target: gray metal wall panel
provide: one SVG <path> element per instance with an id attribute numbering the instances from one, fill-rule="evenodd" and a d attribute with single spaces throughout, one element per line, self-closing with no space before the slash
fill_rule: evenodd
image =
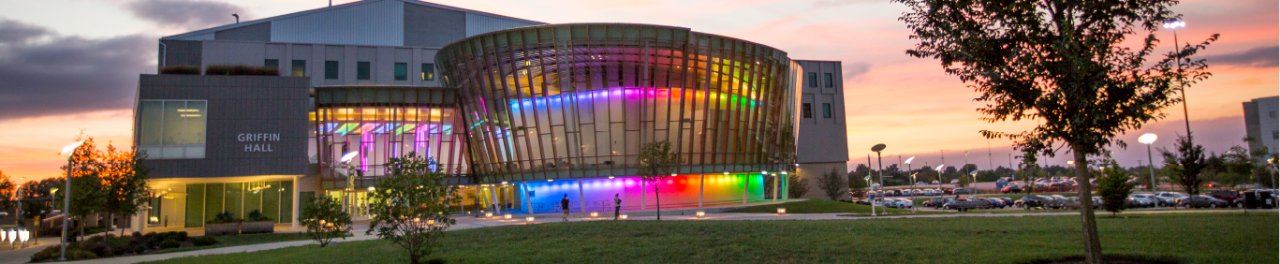
<path id="1" fill-rule="evenodd" d="M 208 116 L 205 159 L 157 159 L 144 161 L 153 170 L 149 178 L 202 177 L 218 177 L 260 175 L 302 175 L 306 173 L 307 159 L 307 142 L 310 130 L 307 124 L 307 112 L 310 83 L 304 78 L 288 77 L 237 76 L 168 75 L 142 75 L 140 79 L 139 98 L 143 100 L 168 99 L 208 100 Z M 244 152 L 245 142 L 239 142 L 236 137 L 241 133 L 279 133 L 282 140 L 271 143 L 273 152 Z"/>
<path id="2" fill-rule="evenodd" d="M 215 32 L 214 39 L 219 40 L 255 41 L 256 42 L 267 42 L 271 41 L 271 22 L 268 22 L 238 27 Z"/>
<path id="3" fill-rule="evenodd" d="M 527 26 L 540 25 L 536 23 L 532 23 L 478 14 L 466 13 L 465 19 L 466 27 L 465 33 L 467 37 L 473 36 L 490 32 Z"/>
<path id="4" fill-rule="evenodd" d="M 398 46 L 404 44 L 404 3 L 399 1 L 376 1 L 367 3 L 353 4 L 347 7 L 277 20 L 271 23 L 271 42 L 311 43 Z"/>
<path id="5" fill-rule="evenodd" d="M 159 55 L 158 59 L 165 60 L 159 66 L 185 65 L 200 66 L 202 61 L 203 43 L 199 41 L 171 40 L 160 40 L 161 45 L 157 49 Z"/>
<path id="6" fill-rule="evenodd" d="M 469 15 L 464 12 L 437 8 L 416 4 L 404 3 L 404 46 L 439 47 L 458 40 L 470 35 L 467 29 Z"/>
<path id="7" fill-rule="evenodd" d="M 844 99 L 841 63 L 837 61 L 813 61 L 795 60 L 803 67 L 802 78 L 802 103 L 811 103 L 812 118 L 803 118 L 803 112 L 798 124 L 799 134 L 797 145 L 798 162 L 803 163 L 840 162 L 848 161 L 849 150 L 846 119 L 844 115 L 845 104 Z M 832 118 L 824 118 L 822 103 L 832 103 Z M 829 88 L 825 87 L 824 74 L 833 74 L 833 87 Z M 809 73 L 816 73 L 818 87 L 809 86 Z"/>
<path id="8" fill-rule="evenodd" d="M 234 65 L 239 64 L 255 66 L 260 66 L 264 60 L 265 48 L 265 43 L 226 41 L 204 41 L 202 57 L 203 66 L 216 65 Z"/>

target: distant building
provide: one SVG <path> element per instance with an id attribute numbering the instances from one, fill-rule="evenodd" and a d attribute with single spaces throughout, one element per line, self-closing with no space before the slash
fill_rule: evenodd
<path id="1" fill-rule="evenodd" d="M 1243 107 L 1246 124 L 1247 136 L 1253 138 L 1254 142 L 1249 143 L 1249 149 L 1256 149 L 1264 146 L 1271 152 L 1275 152 L 1280 149 L 1277 145 L 1280 140 L 1280 122 L 1277 121 L 1278 104 L 1280 104 L 1280 97 L 1276 96 L 1269 97 L 1257 98 L 1243 103 Z"/>
<path id="2" fill-rule="evenodd" d="M 844 99 L 841 61 L 796 60 L 803 70 L 801 79 L 800 112 L 798 124 L 799 135 L 797 147 L 797 175 L 802 178 L 808 178 L 810 187 L 804 198 L 827 199 L 825 194 L 818 185 L 818 178 L 834 169 L 843 177 L 849 170 L 847 163 L 849 156 Z"/>

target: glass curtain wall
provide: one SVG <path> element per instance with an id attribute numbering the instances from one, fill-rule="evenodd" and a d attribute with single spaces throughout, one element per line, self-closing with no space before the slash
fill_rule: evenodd
<path id="1" fill-rule="evenodd" d="M 794 163 L 794 113 L 787 108 L 795 106 L 796 94 L 790 59 L 781 51 L 751 42 L 694 32 L 686 28 L 623 24 L 571 24 L 520 28 L 475 36 L 442 48 L 437 58 L 447 85 L 459 88 L 469 135 L 472 170 L 485 176 L 482 182 L 518 181 L 634 175 L 634 165 L 642 146 L 648 142 L 669 141 L 679 154 L 679 173 L 711 173 L 777 170 Z"/>

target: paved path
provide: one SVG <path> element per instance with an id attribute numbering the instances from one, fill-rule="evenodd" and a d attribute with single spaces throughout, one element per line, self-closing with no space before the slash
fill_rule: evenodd
<path id="1" fill-rule="evenodd" d="M 983 213 L 925 214 L 882 216 L 877 217 L 865 216 L 846 216 L 850 213 L 798 214 L 788 214 L 784 215 L 755 213 L 709 213 L 703 218 L 697 218 L 692 212 L 698 209 L 663 210 L 663 220 L 685 221 L 712 220 L 857 220 L 884 219 L 960 217 L 991 217 L 1079 215 L 1078 211 Z M 91 263 L 124 264 L 164 260 L 185 257 L 251 252 L 283 248 L 319 244 L 314 241 L 306 240 L 237 246 L 193 251 L 76 261 L 67 263 Z M 529 222 L 522 215 L 507 219 L 500 217 L 486 219 L 464 216 L 457 219 L 458 223 L 449 230 L 457 230 L 501 226 L 562 222 L 559 214 L 535 214 L 535 221 Z M 1145 214 L 1192 213 L 1240 213 L 1239 209 L 1208 209 L 1204 210 L 1133 210 L 1120 213 L 1124 215 Z M 17 251 L 0 251 L 0 264 L 9 264 L 26 263 L 38 249 L 31 248 Z M 575 214 L 570 216 L 570 222 L 599 221 L 613 221 L 612 216 L 592 218 L 585 214 Z M 372 240 L 378 238 L 357 230 L 351 238 L 334 240 L 339 243 Z M 628 220 L 655 220 L 651 212 L 628 212 L 628 214 L 637 214 L 645 216 L 631 216 Z M 1250 213 L 1267 213 L 1276 214 L 1277 210 L 1249 210 Z M 713 211 L 728 210 L 721 208 L 709 208 L 704 210 L 709 212 Z M 366 227 L 368 222 L 357 222 L 355 226 Z M 51 244 L 56 245 L 56 239 Z"/>

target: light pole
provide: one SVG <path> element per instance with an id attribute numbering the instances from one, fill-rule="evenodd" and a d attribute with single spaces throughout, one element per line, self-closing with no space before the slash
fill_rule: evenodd
<path id="1" fill-rule="evenodd" d="M 1152 133 L 1146 133 L 1139 137 L 1138 141 L 1143 144 L 1147 145 L 1149 160 L 1148 159 L 1149 168 L 1149 172 L 1152 184 L 1151 189 L 1154 194 L 1157 186 L 1154 174 L 1154 162 L 1151 150 L 1151 144 L 1157 140 L 1158 136 Z"/>
<path id="2" fill-rule="evenodd" d="M 347 204 L 347 212 L 351 214 L 355 214 L 353 198 L 351 192 L 354 192 L 354 187 L 355 167 L 348 162 L 358 155 L 359 151 L 351 151 L 342 155 L 339 160 L 340 166 L 347 169 L 348 187 L 344 199 Z"/>
<path id="3" fill-rule="evenodd" d="M 77 141 L 64 146 L 59 154 L 60 155 L 67 155 L 67 162 L 68 162 L 65 181 L 66 183 L 66 189 L 64 193 L 64 206 L 62 211 L 63 215 L 60 256 L 58 261 L 66 261 L 65 255 L 66 250 L 68 226 L 70 222 L 70 216 L 69 205 L 71 189 L 71 182 L 73 167 L 73 154 L 76 149 L 84 143 L 84 141 Z"/>
<path id="4" fill-rule="evenodd" d="M 942 191 L 942 187 L 943 177 L 942 175 L 945 164 L 939 164 L 935 170 L 938 172 L 938 179 L 939 177 L 938 184 L 938 194 L 940 197 L 943 195 Z"/>
<path id="5" fill-rule="evenodd" d="M 914 213 L 916 211 L 916 207 L 914 203 L 917 194 L 914 188 L 916 184 L 916 173 L 912 172 L 911 163 L 914 159 L 914 156 L 907 159 L 904 163 L 909 167 L 908 172 L 911 173 L 911 180 L 909 184 L 912 195 L 912 208 Z"/>
<path id="6" fill-rule="evenodd" d="M 871 150 L 877 153 L 877 161 L 879 173 L 879 179 L 880 189 L 882 192 L 884 187 L 883 180 L 883 169 L 881 155 L 881 151 L 885 149 L 886 145 L 882 143 L 873 146 Z M 883 205 L 883 193 L 877 198 Z M 874 203 L 873 205 L 873 212 L 874 210 Z"/>
<path id="7" fill-rule="evenodd" d="M 1181 98 L 1183 102 L 1184 112 L 1184 119 L 1186 127 L 1188 141 L 1191 141 L 1191 131 L 1189 125 L 1189 116 L 1185 88 L 1181 80 L 1182 76 L 1181 63 L 1181 51 L 1177 39 L 1176 31 L 1180 28 L 1185 28 L 1186 24 L 1184 20 L 1177 20 L 1175 21 L 1168 21 L 1163 24 L 1164 28 L 1172 30 L 1173 32 L 1175 43 L 1175 54 L 1177 65 L 1177 70 L 1179 79 L 1179 83 L 1178 87 L 1181 92 Z"/>

